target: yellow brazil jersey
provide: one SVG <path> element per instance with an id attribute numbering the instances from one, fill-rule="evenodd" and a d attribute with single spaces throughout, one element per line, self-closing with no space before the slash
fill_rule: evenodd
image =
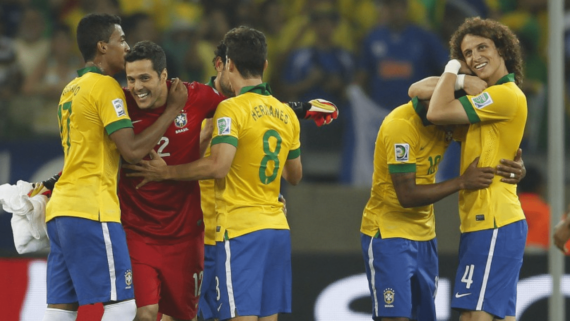
<path id="1" fill-rule="evenodd" d="M 203 220 L 205 228 L 204 231 L 204 243 L 207 245 L 215 245 L 216 212 L 215 207 L 215 202 L 214 179 L 210 179 L 206 180 L 199 180 L 201 196 L 201 206 L 203 214 Z M 210 156 L 210 146 L 208 146 L 204 154 L 204 158 Z M 204 121 L 202 126 L 204 126 Z"/>
<path id="2" fill-rule="evenodd" d="M 460 172 L 463 173 L 476 157 L 480 157 L 478 167 L 496 167 L 502 159 L 513 159 L 522 139 L 527 116 L 527 104 L 525 95 L 514 82 L 514 74 L 508 74 L 499 80 L 496 85 L 491 86 L 478 96 L 464 96 L 459 99 L 467 114 L 471 124 L 468 130 L 461 148 L 461 157 Z M 501 177 L 495 176 L 490 188 L 474 191 L 462 190 L 459 194 L 459 207 L 461 224 L 460 229 L 462 233 L 494 228 L 503 226 L 524 219 L 524 215 L 516 193 L 516 185 L 501 182 Z"/>
<path id="3" fill-rule="evenodd" d="M 282 209 L 283 205 L 278 199 L 282 173 L 286 160 L 300 157 L 300 127 L 299 122 L 292 109 L 271 96 L 270 87 L 265 83 L 256 86 L 243 88 L 238 96 L 224 101 L 220 103 L 214 116 L 214 128 L 212 144 L 227 143 L 237 147 L 236 153 L 228 174 L 224 179 L 215 181 L 217 218 L 216 241 L 220 241 L 226 236 L 232 238 L 263 229 L 290 229 Z"/>
<path id="4" fill-rule="evenodd" d="M 63 90 L 58 109 L 60 132 L 64 154 L 64 164 L 62 175 L 56 185 L 46 211 L 46 222 L 58 216 L 70 216 L 105 222 L 120 222 L 120 209 L 117 194 L 117 178 L 119 167 L 120 155 L 114 142 L 110 139 L 109 135 L 120 129 L 132 126 L 125 104 L 124 93 L 117 81 L 111 77 L 100 74 L 100 70 L 95 67 L 89 67 L 78 71 L 79 77 L 70 82 Z"/>
<path id="5" fill-rule="evenodd" d="M 425 241 L 435 238 L 435 223 L 433 205 L 411 208 L 403 208 L 399 203 L 390 174 L 401 173 L 416 173 L 416 184 L 421 185 L 434 184 L 438 166 L 452 138 L 452 131 L 445 131 L 442 127 L 433 125 L 428 122 L 426 116 L 427 110 L 415 97 L 412 101 L 393 110 L 384 120 L 380 128 L 375 145 L 373 181 L 370 198 L 364 210 L 361 227 L 361 233 L 371 236 L 375 236 L 379 230 L 382 238 L 403 238 L 418 241 Z"/>

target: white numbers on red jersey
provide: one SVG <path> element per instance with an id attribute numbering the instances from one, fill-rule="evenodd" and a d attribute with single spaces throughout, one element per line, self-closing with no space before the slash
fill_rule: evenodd
<path id="1" fill-rule="evenodd" d="M 158 145 L 160 145 L 157 152 L 159 156 L 163 158 L 164 157 L 170 156 L 170 153 L 165 153 L 164 150 L 168 145 L 169 143 L 169 138 L 165 137 L 162 137 L 157 144 Z"/>

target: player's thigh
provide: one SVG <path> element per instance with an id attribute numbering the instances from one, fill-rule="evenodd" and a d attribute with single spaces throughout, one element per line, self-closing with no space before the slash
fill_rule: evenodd
<path id="1" fill-rule="evenodd" d="M 187 236 L 184 240 L 174 244 L 161 245 L 162 260 L 160 270 L 161 292 L 161 297 L 159 303 L 159 311 L 176 319 L 183 320 L 190 320 L 196 317 L 201 284 L 203 277 L 204 261 L 204 250 L 203 235 Z"/>
<path id="2" fill-rule="evenodd" d="M 361 242 L 363 254 L 366 266 L 366 270 L 372 301 L 372 312 L 374 318 L 385 317 L 400 317 L 411 318 L 413 314 L 412 305 L 412 286 L 411 281 L 414 274 L 417 269 L 417 245 L 412 241 L 400 238 L 393 238 L 383 239 L 379 237 L 374 238 L 366 235 L 361 235 Z"/>
<path id="3" fill-rule="evenodd" d="M 143 238 L 129 231 L 127 234 L 127 242 L 132 265 L 133 275 L 133 279 L 135 294 L 135 301 L 138 308 L 147 306 L 158 305 L 160 296 L 160 281 L 158 275 L 159 267 L 162 261 L 162 256 L 159 248 L 155 245 L 146 243 Z"/>
<path id="4" fill-rule="evenodd" d="M 490 314 L 486 312 L 482 311 L 462 311 L 460 315 L 460 321 L 493 321 L 494 317 Z"/>
<path id="5" fill-rule="evenodd" d="M 150 304 L 152 305 L 147 305 L 139 307 L 137 307 L 137 310 L 136 315 L 134 321 L 156 321 L 158 313 L 158 304 Z"/>
<path id="6" fill-rule="evenodd" d="M 101 222 L 75 217 L 57 217 L 55 222 L 58 227 L 61 248 L 78 297 L 79 305 L 91 304 L 100 302 L 121 301 L 133 299 L 134 295 L 132 283 L 132 269 L 124 231 L 120 223 L 110 222 Z"/>
<path id="7" fill-rule="evenodd" d="M 515 315 L 516 309 L 517 284 L 522 263 L 527 230 L 526 221 L 522 220 L 496 229 L 485 230 L 462 234 L 460 243 L 459 264 L 456 276 L 451 306 L 456 309 L 467 311 L 484 311 L 497 318 Z"/>
<path id="8" fill-rule="evenodd" d="M 60 237 L 57 223 L 58 217 L 47 222 L 47 231 L 50 243 L 50 252 L 48 256 L 46 282 L 47 280 L 47 302 L 50 308 L 68 309 L 62 307 L 62 305 L 77 303 L 78 301 L 77 295 L 71 278 L 60 242 Z"/>
<path id="9" fill-rule="evenodd" d="M 217 296 L 216 271 L 216 245 L 204 245 L 204 271 L 201 286 L 201 294 L 199 300 L 198 308 L 199 312 L 198 313 L 202 319 L 207 320 L 213 319 L 217 317 L 217 304 L 216 306 Z"/>
<path id="10" fill-rule="evenodd" d="M 238 316 L 257 316 L 264 317 L 279 313 L 291 313 L 291 252 L 290 235 L 288 230 L 272 230 L 268 229 L 254 232 L 222 242 L 218 242 L 217 247 L 216 273 L 218 289 L 217 309 L 221 320 L 229 319 Z"/>

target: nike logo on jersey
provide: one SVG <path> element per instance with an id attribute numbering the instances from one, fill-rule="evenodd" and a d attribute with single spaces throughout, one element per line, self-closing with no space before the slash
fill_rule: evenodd
<path id="1" fill-rule="evenodd" d="M 137 123 L 143 121 L 141 120 L 136 120 L 132 121 L 132 124 Z"/>
<path id="2" fill-rule="evenodd" d="M 470 295 L 472 293 L 466 293 L 462 294 L 456 293 L 455 296 L 455 298 L 459 298 Z"/>

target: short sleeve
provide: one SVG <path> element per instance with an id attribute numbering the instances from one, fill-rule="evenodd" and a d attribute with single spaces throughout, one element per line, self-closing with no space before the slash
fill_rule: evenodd
<path id="1" fill-rule="evenodd" d="M 239 136 L 240 119 L 236 111 L 239 110 L 232 101 L 227 100 L 220 103 L 213 117 L 213 125 L 214 123 L 213 135 L 211 144 L 212 146 L 220 143 L 227 143 L 232 145 L 237 148 Z"/>
<path id="2" fill-rule="evenodd" d="M 382 134 L 380 138 L 384 144 L 379 146 L 385 147 L 387 158 L 386 156 L 389 171 L 391 174 L 396 173 L 407 173 L 416 171 L 416 155 L 418 150 L 419 136 L 415 126 L 406 120 L 393 120 L 386 123 L 382 124 Z"/>
<path id="3" fill-rule="evenodd" d="M 300 139 L 300 125 L 299 120 L 295 117 L 294 117 L 289 118 L 294 122 L 293 142 L 287 158 L 288 159 L 293 159 L 297 158 L 301 155 L 301 151 L 300 146 L 301 146 Z M 291 114 L 293 114 L 292 111 Z"/>
<path id="4" fill-rule="evenodd" d="M 131 128 L 133 127 L 127 111 L 125 94 L 123 90 L 114 78 L 106 76 L 101 78 L 93 88 L 90 95 L 95 102 L 99 116 L 108 135 L 110 135 L 116 131 L 123 128 Z"/>
<path id="5" fill-rule="evenodd" d="M 511 119 L 518 110 L 515 108 L 518 98 L 515 92 L 514 92 L 504 85 L 496 85 L 488 88 L 477 96 L 464 96 L 459 99 L 468 116 L 470 123 L 503 121 Z"/>

